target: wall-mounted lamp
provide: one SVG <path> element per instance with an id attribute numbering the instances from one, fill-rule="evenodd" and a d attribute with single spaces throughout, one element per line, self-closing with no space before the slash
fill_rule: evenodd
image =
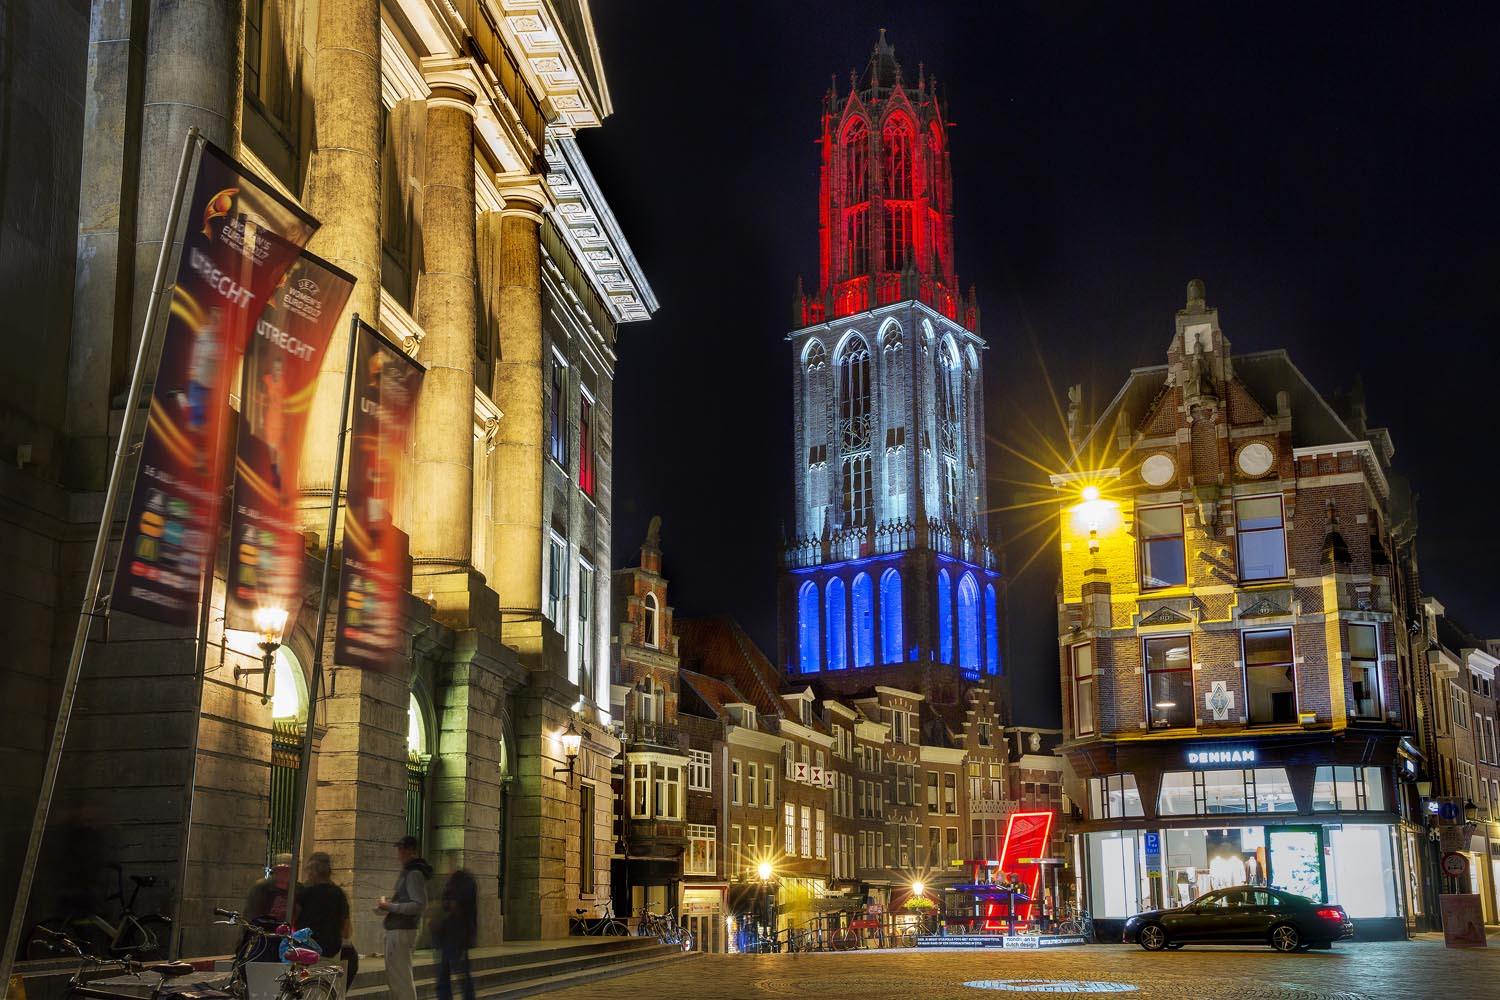
<path id="1" fill-rule="evenodd" d="M 582 736 L 575 724 L 574 720 L 570 719 L 567 729 L 562 733 L 560 737 L 566 761 L 566 767 L 554 768 L 554 775 L 564 773 L 568 774 L 568 783 L 572 788 L 576 761 L 581 748 Z"/>
<path id="2" fill-rule="evenodd" d="M 1475 802 L 1471 799 L 1466 799 L 1463 807 L 1464 811 L 1464 819 L 1466 824 L 1472 825 L 1477 824 L 1479 808 Z"/>
<path id="3" fill-rule="evenodd" d="M 275 606 L 257 608 L 253 614 L 253 624 L 258 637 L 257 645 L 262 652 L 260 670 L 262 677 L 261 704 L 267 704 L 270 700 L 269 684 L 277 653 L 283 642 L 284 631 L 288 618 L 288 610 Z M 236 667 L 234 674 L 237 683 L 242 676 L 253 674 L 255 669 Z"/>

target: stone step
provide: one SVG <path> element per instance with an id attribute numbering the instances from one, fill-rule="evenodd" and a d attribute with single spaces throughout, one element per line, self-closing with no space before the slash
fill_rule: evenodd
<path id="1" fill-rule="evenodd" d="M 637 961 L 678 957 L 683 954 L 679 946 L 664 945 L 651 938 L 609 937 L 594 939 L 569 938 L 550 946 L 546 942 L 528 943 L 527 950 L 487 954 L 471 952 L 470 968 L 477 992 L 487 994 L 521 982 L 556 981 L 562 976 Z M 383 961 L 374 960 L 362 967 L 347 1000 L 372 1000 L 385 994 L 387 985 Z M 431 997 L 436 995 L 437 955 L 429 951 L 418 951 L 413 970 L 419 997 Z"/>
<path id="2" fill-rule="evenodd" d="M 648 970 L 671 963 L 685 961 L 697 956 L 699 952 L 684 953 L 678 948 L 669 946 L 667 954 L 581 969 L 575 972 L 519 982 L 495 989 L 476 989 L 476 1000 L 513 1000 L 555 990 Z"/>

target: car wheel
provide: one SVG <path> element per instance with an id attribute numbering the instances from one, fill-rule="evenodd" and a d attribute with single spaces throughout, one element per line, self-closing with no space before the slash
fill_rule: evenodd
<path id="1" fill-rule="evenodd" d="M 1301 945 L 1301 935 L 1295 927 L 1289 924 L 1282 924 L 1273 928 L 1270 934 L 1270 943 L 1277 951 L 1288 953 L 1296 951 Z"/>
<path id="2" fill-rule="evenodd" d="M 1167 947 L 1168 942 L 1165 930 L 1161 925 L 1152 923 L 1143 926 L 1137 934 L 1137 941 L 1144 950 L 1155 952 Z"/>

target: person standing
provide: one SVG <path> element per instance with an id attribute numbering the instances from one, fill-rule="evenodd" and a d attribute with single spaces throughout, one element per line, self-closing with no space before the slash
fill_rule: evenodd
<path id="1" fill-rule="evenodd" d="M 438 1000 L 452 1000 L 453 993 L 450 979 L 452 975 L 462 976 L 462 1000 L 476 1000 L 470 972 L 468 950 L 475 946 L 477 937 L 477 882 L 466 869 L 458 868 L 448 879 L 441 898 L 441 912 L 434 936 L 440 955 L 436 992 Z"/>
<path id="2" fill-rule="evenodd" d="M 242 909 L 243 918 L 262 931 L 273 931 L 286 920 L 286 906 L 291 873 L 291 854 L 281 853 L 276 855 L 264 878 L 255 883 L 249 891 Z M 245 931 L 235 952 L 243 956 L 246 962 L 277 962 L 277 941 Z M 298 885 L 299 898 L 302 888 Z"/>
<path id="3" fill-rule="evenodd" d="M 386 974 L 388 991 L 393 1000 L 417 1000 L 412 961 L 412 957 L 422 914 L 427 905 L 427 881 L 433 871 L 430 865 L 420 857 L 418 840 L 408 834 L 396 842 L 397 857 L 401 865 L 392 895 L 380 898 L 376 910 L 384 912 Z"/>
<path id="4" fill-rule="evenodd" d="M 348 898 L 343 889 L 333 882 L 331 876 L 331 859 L 326 852 L 314 852 L 307 860 L 305 871 L 307 882 L 306 888 L 299 891 L 296 898 L 297 908 L 296 926 L 311 929 L 312 941 L 323 955 L 323 964 L 337 964 L 341 958 L 343 943 L 352 933 Z"/>

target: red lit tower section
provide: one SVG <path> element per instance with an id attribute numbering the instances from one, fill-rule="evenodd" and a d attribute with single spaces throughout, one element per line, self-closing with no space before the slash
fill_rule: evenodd
<path id="1" fill-rule="evenodd" d="M 820 198 L 820 279 L 818 295 L 801 297 L 801 319 L 803 326 L 843 317 L 903 300 L 917 300 L 977 333 L 977 316 L 961 306 L 953 250 L 951 187 L 947 127 L 936 83 L 920 71 L 914 88 L 907 83 L 883 30 L 863 74 L 851 76 L 849 91 L 841 96 L 834 84 L 824 101 Z"/>

